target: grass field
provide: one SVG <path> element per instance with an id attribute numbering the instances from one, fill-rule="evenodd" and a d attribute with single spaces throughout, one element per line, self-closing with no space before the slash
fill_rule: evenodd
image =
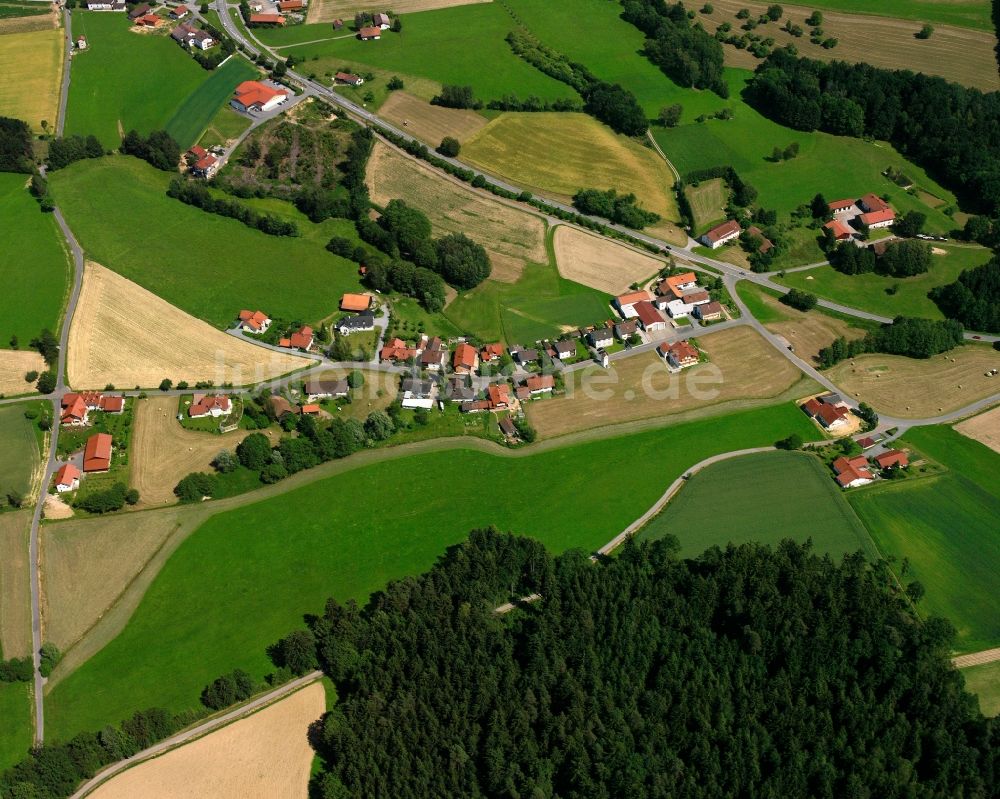
<path id="1" fill-rule="evenodd" d="M 835 557 L 861 550 L 870 558 L 875 556 L 875 549 L 866 530 L 820 460 L 806 453 L 769 452 L 744 456 L 714 464 L 694 475 L 662 512 L 641 531 L 640 539 L 655 539 L 671 533 L 679 539 L 683 556 L 694 556 L 715 544 L 756 542 L 773 545 L 786 538 L 801 540 L 812 538 L 817 553 L 828 553 Z"/>
<path id="2" fill-rule="evenodd" d="M 200 84 L 182 103 L 166 123 L 164 127 L 184 150 L 198 141 L 201 136 L 221 111 L 228 109 L 228 102 L 236 86 L 243 81 L 257 77 L 259 72 L 240 55 L 229 59 L 225 65 L 209 73 L 209 77 Z"/>
<path id="3" fill-rule="evenodd" d="M 251 124 L 250 120 L 239 114 L 227 104 L 220 108 L 209 122 L 198 143 L 206 149 L 215 145 L 226 145 L 228 141 L 238 138 Z"/>
<path id="4" fill-rule="evenodd" d="M 983 30 L 992 30 L 992 22 L 990 16 L 990 4 L 984 0 L 881 0 L 877 3 L 872 3 L 867 0 L 814 0 L 808 7 L 823 10 L 833 10 L 861 14 L 873 14 L 933 23 L 949 24 Z"/>
<path id="5" fill-rule="evenodd" d="M 59 92 L 62 75 L 64 43 L 63 33 L 59 28 L 3 34 L 0 49 L 0 74 L 4 78 L 0 85 L 0 107 L 6 115 L 24 120 L 37 132 L 41 132 L 43 119 L 54 130 L 58 112 Z"/>
<path id="6" fill-rule="evenodd" d="M 22 494 L 27 494 L 32 482 L 32 476 L 39 462 L 40 457 L 38 441 L 35 430 L 35 422 L 26 418 L 24 414 L 30 408 L 37 412 L 42 404 L 41 401 L 0 406 L 0 450 L 4 454 L 0 461 L 0 488 L 3 492 L 16 491 Z"/>
<path id="7" fill-rule="evenodd" d="M 356 11 L 369 9 L 362 0 L 314 0 L 309 4 L 307 20 L 311 23 L 330 22 L 338 17 L 346 19 L 353 16 Z M 397 0 L 393 5 L 393 14 L 408 14 L 460 5 L 464 5 L 480 2 L 491 2 L 491 0 Z"/>
<path id="8" fill-rule="evenodd" d="M 6 683 L 0 682 L 0 718 L 3 722 L 0 726 L 0 771 L 4 771 L 25 757 L 32 745 L 33 738 L 32 707 L 28 683 Z"/>
<path id="9" fill-rule="evenodd" d="M 1000 571 L 1000 542 L 995 521 L 1000 517 L 1000 485 L 996 479 L 1000 469 L 1000 455 L 946 427 L 921 427 L 908 431 L 901 441 L 951 470 L 941 476 L 895 482 L 849 493 L 848 498 L 884 554 L 895 556 L 898 570 L 904 557 L 908 559 L 909 571 L 903 580 L 920 580 L 927 592 L 919 607 L 922 613 L 947 617 L 958 630 L 957 648 L 961 652 L 979 651 L 1000 644 L 1000 617 L 996 614 L 997 576 Z"/>
<path id="10" fill-rule="evenodd" d="M 79 162 L 52 175 L 52 190 L 73 231 L 90 258 L 136 282 L 173 305 L 216 326 L 229 326 L 241 308 L 260 308 L 274 317 L 313 323 L 336 311 L 342 293 L 360 288 L 355 264 L 325 251 L 324 245 L 333 234 L 356 236 L 351 225 L 336 219 L 314 226 L 287 203 L 271 201 L 272 207 L 283 206 L 284 216 L 296 219 L 302 234 L 298 239 L 268 236 L 231 219 L 209 214 L 164 195 L 171 176 L 131 157 L 118 156 Z M 102 216 L 93 214 L 93 197 L 107 196 L 136 219 L 157 220 L 155 225 L 109 225 Z M 294 273 L 279 278 L 280 269 L 293 263 Z"/>
<path id="11" fill-rule="evenodd" d="M 163 127 L 210 76 L 168 36 L 159 34 L 141 35 L 131 32 L 128 21 L 120 14 L 75 10 L 73 14 L 73 34 L 85 34 L 89 43 L 87 51 L 74 58 L 69 92 L 65 134 L 96 135 L 106 148 L 117 148 L 124 132 L 134 128 L 144 134 Z M 145 78 L 155 73 L 155 84 Z M 216 108 L 205 119 L 206 124 Z"/>
<path id="12" fill-rule="evenodd" d="M 57 332 L 68 284 L 69 264 L 60 232 L 52 214 L 43 214 L 35 200 L 26 189 L 27 175 L 0 173 L 0 216 L 3 220 L 3 245 L 0 249 L 0 276 L 5 290 L 0 295 L 0 347 L 8 348 L 11 337 L 16 335 L 21 346 L 25 347 L 44 327 Z"/>
<path id="13" fill-rule="evenodd" d="M 301 622 L 302 613 L 317 612 L 327 597 L 362 599 L 389 580 L 426 569 L 447 545 L 463 539 L 470 529 L 487 524 L 535 536 L 556 552 L 575 546 L 596 548 L 645 511 L 682 470 L 712 453 L 768 443 L 791 432 L 810 435 L 807 418 L 791 404 L 565 447 L 537 447 L 504 457 L 468 449 L 431 452 L 374 463 L 214 517 L 183 542 L 151 585 L 123 632 L 84 665 L 57 684 L 47 700 L 48 731 L 55 741 L 123 717 L 137 707 L 160 706 L 177 709 L 193 706 L 202 687 L 217 675 L 241 666 L 260 676 L 270 669 L 264 648 Z M 335 498 L 370 496 L 392 491 L 391 513 L 360 513 L 357 502 L 346 503 Z M 480 493 L 474 502 L 467 501 L 468 476 L 487 473 L 504 491 Z M 588 464 L 629 463 L 629 468 L 607 469 L 597 491 Z M 511 502 L 510 496 L 534 497 L 539 501 Z M 548 489 L 560 485 L 558 498 Z M 467 446 L 487 446 L 472 440 Z"/>
<path id="14" fill-rule="evenodd" d="M 0 514 L 0 656 L 6 658 L 28 656 L 31 651 L 30 574 L 28 546 L 28 535 L 32 514 L 31 510 L 23 509 L 19 511 L 10 511 Z"/>
<path id="15" fill-rule="evenodd" d="M 932 288 L 954 282 L 963 270 L 971 269 L 988 261 L 993 254 L 988 250 L 980 247 L 942 245 L 936 242 L 934 248 L 944 250 L 946 254 L 937 254 L 932 257 L 932 267 L 927 273 L 909 278 L 884 277 L 873 273 L 860 275 L 844 275 L 828 266 L 797 272 L 786 273 L 785 277 L 775 277 L 776 281 L 790 287 L 796 287 L 838 303 L 891 318 L 900 315 L 939 319 L 944 318 L 937 306 L 927 296 Z M 898 288 L 894 295 L 887 292 L 894 287 Z"/>
<path id="16" fill-rule="evenodd" d="M 728 189 L 722 178 L 704 181 L 697 186 L 689 185 L 684 188 L 693 217 L 694 229 L 691 235 L 697 235 L 725 219 L 725 209 L 728 199 Z"/>
<path id="17" fill-rule="evenodd" d="M 978 696 L 981 711 L 987 716 L 995 716 L 1000 715 L 1000 661 L 971 667 L 962 670 L 962 674 L 965 679 L 967 689 Z"/>

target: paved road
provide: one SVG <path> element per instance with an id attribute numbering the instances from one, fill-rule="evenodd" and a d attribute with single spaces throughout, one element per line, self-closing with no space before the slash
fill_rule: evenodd
<path id="1" fill-rule="evenodd" d="M 158 756 L 166 752 L 225 726 L 269 705 L 320 679 L 323 675 L 321 671 L 314 671 L 281 686 L 245 704 L 162 741 L 142 751 L 131 757 L 112 764 L 84 783 L 71 795 L 68 799 L 81 799 L 89 794 L 100 785 L 119 773 L 140 763 Z"/>
<path id="2" fill-rule="evenodd" d="M 65 53 L 59 105 L 55 132 L 57 137 L 62 137 L 64 128 L 69 86 L 71 78 L 71 66 L 74 50 L 74 43 L 72 35 L 71 16 L 71 11 L 66 7 L 63 12 L 65 36 Z"/>

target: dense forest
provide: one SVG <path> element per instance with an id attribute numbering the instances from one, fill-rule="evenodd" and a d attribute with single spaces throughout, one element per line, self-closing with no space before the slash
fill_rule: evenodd
<path id="1" fill-rule="evenodd" d="M 1000 333 L 1000 257 L 994 257 L 990 262 L 970 270 L 964 270 L 955 282 L 933 289 L 929 295 L 947 317 L 958 320 L 967 328 L 972 330 L 993 333 Z"/>
<path id="2" fill-rule="evenodd" d="M 596 563 L 575 550 L 553 558 L 537 542 L 479 530 L 422 576 L 393 582 L 364 608 L 331 600 L 312 626 L 322 667 L 336 683 L 339 701 L 313 737 L 325 767 L 314 778 L 316 795 L 328 799 L 352 797 L 678 797 L 985 797 L 997 795 L 998 724 L 981 716 L 947 657 L 954 631 L 942 618 L 920 623 L 882 564 L 872 566 L 858 553 L 838 563 L 790 541 L 772 549 L 751 545 L 709 550 L 696 560 L 678 560 L 676 540 L 626 545 L 620 557 Z M 499 602 L 536 591 L 543 598 L 501 617 L 492 610 Z"/>
<path id="3" fill-rule="evenodd" d="M 771 119 L 795 129 L 811 131 L 817 129 L 839 135 L 868 136 L 889 141 L 905 155 L 938 176 L 940 180 L 982 210 L 996 216 L 1000 211 L 1000 92 L 985 93 L 926 75 L 880 69 L 865 64 L 827 63 L 794 56 L 785 48 L 773 52 L 757 69 L 744 94 L 748 102 Z"/>
<path id="4" fill-rule="evenodd" d="M 881 353 L 906 356 L 913 358 L 927 358 L 950 350 L 963 343 L 963 328 L 961 323 L 955 320 L 934 321 L 920 318 L 896 317 L 891 324 L 882 325 L 878 330 L 868 332 L 865 337 L 848 341 L 845 337 L 839 337 L 830 345 L 821 349 L 818 354 L 819 363 L 824 368 L 834 365 L 840 361 L 866 353 Z"/>

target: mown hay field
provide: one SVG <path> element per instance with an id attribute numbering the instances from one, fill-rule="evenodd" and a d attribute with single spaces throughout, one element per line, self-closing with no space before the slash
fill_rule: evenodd
<path id="1" fill-rule="evenodd" d="M 379 116 L 423 141 L 433 148 L 437 147 L 445 136 L 451 136 L 461 142 L 465 142 L 488 124 L 488 120 L 474 111 L 448 108 L 434 105 L 405 91 L 393 91 L 379 108 Z"/>
<path id="2" fill-rule="evenodd" d="M 968 419 L 954 426 L 956 431 L 967 437 L 985 445 L 994 451 L 1000 453 L 1000 406 Z"/>
<path id="3" fill-rule="evenodd" d="M 493 268 L 491 279 L 502 282 L 516 282 L 527 262 L 546 263 L 548 259 L 545 247 L 545 223 L 540 217 L 477 192 L 459 181 L 447 177 L 429 167 L 406 156 L 382 141 L 377 141 L 367 167 L 367 180 L 373 201 L 381 205 L 396 197 L 428 214 L 437 235 L 448 233 L 463 233 L 484 246 L 489 254 Z"/>
<path id="4" fill-rule="evenodd" d="M 331 22 L 335 19 L 340 18 L 347 20 L 352 19 L 355 12 L 370 10 L 370 5 L 366 4 L 361 0 L 311 0 L 307 15 L 307 23 L 320 23 Z M 447 8 L 454 6 L 493 2 L 491 0 L 397 0 L 392 5 L 393 14 L 410 14 L 418 12 Z"/>
<path id="5" fill-rule="evenodd" d="M 35 389 L 34 384 L 26 381 L 25 377 L 28 371 L 44 372 L 45 362 L 35 350 L 0 350 L 0 395 L 11 396 L 33 393 Z"/>
<path id="6" fill-rule="evenodd" d="M 985 375 L 988 370 L 1000 367 L 1000 354 L 987 345 L 968 344 L 925 360 L 882 354 L 868 354 L 844 361 L 828 370 L 826 376 L 854 399 L 866 402 L 880 412 L 903 418 L 930 418 L 956 410 L 978 400 L 1000 392 L 1000 377 Z"/>
<path id="7" fill-rule="evenodd" d="M 604 237 L 565 225 L 560 225 L 554 230 L 553 243 L 557 266 L 562 277 L 615 296 L 625 291 L 633 283 L 643 281 L 655 275 L 665 265 L 663 261 Z"/>
<path id="8" fill-rule="evenodd" d="M 33 709 L 29 685 L 21 682 L 11 683 L 0 683 L 0 718 L 4 719 L 0 727 L 0 770 L 5 770 L 14 765 L 26 756 L 33 743 Z"/>
<path id="9" fill-rule="evenodd" d="M 571 383 L 567 380 L 567 396 L 529 402 L 526 414 L 541 437 L 554 437 L 585 429 L 714 408 L 714 412 L 792 398 L 783 395 L 799 383 L 802 373 L 749 327 L 738 327 L 699 336 L 698 345 L 709 355 L 709 363 L 696 365 L 675 375 L 669 373 L 661 358 L 653 351 L 614 361 L 607 372 L 596 365 L 573 373 Z"/>
<path id="10" fill-rule="evenodd" d="M 723 221 L 725 217 L 725 208 L 728 198 L 728 190 L 724 180 L 718 178 L 701 182 L 698 186 L 690 185 L 685 187 L 685 193 L 692 212 L 694 228 L 693 235 L 703 232 L 714 224 Z"/>
<path id="11" fill-rule="evenodd" d="M 89 794 L 94 799 L 176 799 L 181 796 L 220 799 L 300 799 L 307 794 L 311 766 L 314 758 L 308 735 L 310 725 L 322 716 L 326 708 L 325 690 L 321 682 L 315 682 L 249 716 L 119 774 Z"/>
<path id="12" fill-rule="evenodd" d="M 983 30 L 992 30 L 989 4 L 983 0 L 881 0 L 877 4 L 864 0 L 814 0 L 810 6 L 824 11 L 833 10 L 861 14 L 868 14 L 915 20 L 921 22 L 949 24 Z"/>
<path id="13" fill-rule="evenodd" d="M 227 334 L 181 311 L 137 284 L 98 264 L 89 261 L 85 269 L 83 285 L 69 335 L 67 369 L 70 384 L 75 388 L 100 388 L 109 383 L 119 386 L 154 387 L 166 377 L 175 382 L 213 381 L 216 385 L 227 383 L 242 385 L 260 382 L 309 365 L 311 360 L 265 349 Z"/>
<path id="14" fill-rule="evenodd" d="M 243 81 L 256 78 L 259 74 L 256 68 L 240 56 L 236 55 L 228 60 L 226 64 L 210 72 L 208 78 L 203 82 L 185 99 L 166 123 L 164 127 L 184 150 L 196 143 L 218 112 L 228 107 L 228 102 L 236 86 Z"/>
<path id="15" fill-rule="evenodd" d="M 0 75 L 4 76 L 0 84 L 0 107 L 5 115 L 24 120 L 36 132 L 42 132 L 42 120 L 46 121 L 50 130 L 54 131 L 57 118 L 64 52 L 64 36 L 61 30 L 49 27 L 48 29 L 3 34 L 0 40 Z M 21 18 L 33 23 L 38 17 Z"/>
<path id="16" fill-rule="evenodd" d="M 22 657 L 31 653 L 30 570 L 28 552 L 28 534 L 31 522 L 31 510 L 25 509 L 19 511 L 0 514 L 0 654 L 3 658 Z"/>
<path id="17" fill-rule="evenodd" d="M 839 336 L 849 340 L 864 337 L 866 330 L 851 324 L 843 319 L 825 314 L 820 311 L 803 312 L 781 303 L 772 295 L 760 290 L 752 283 L 740 282 L 740 296 L 746 303 L 749 295 L 755 299 L 747 304 L 756 319 L 763 322 L 769 331 L 784 336 L 794 348 L 796 354 L 811 363 L 817 362 L 819 350 L 829 345 Z"/>

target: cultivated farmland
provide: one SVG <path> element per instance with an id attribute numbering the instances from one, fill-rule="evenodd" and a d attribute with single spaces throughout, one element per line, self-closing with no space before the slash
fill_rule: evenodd
<path id="1" fill-rule="evenodd" d="M 218 514 L 185 540 L 158 575 L 124 630 L 85 664 L 64 678 L 48 695 L 46 718 L 54 741 L 123 717 L 135 707 L 160 706 L 178 710 L 195 705 L 201 687 L 216 676 L 239 666 L 259 676 L 272 669 L 263 649 L 300 623 L 301 616 L 331 597 L 363 599 L 388 580 L 426 569 L 447 545 L 463 539 L 470 529 L 487 523 L 537 536 L 554 550 L 598 547 L 647 509 L 683 469 L 713 453 L 767 444 L 792 432 L 810 436 L 809 420 L 790 403 L 611 439 L 587 432 L 572 447 L 542 444 L 513 454 L 476 439 L 424 442 L 408 449 L 424 453 L 405 458 L 400 450 L 371 451 L 297 475 L 289 485 L 278 484 L 261 490 L 273 498 L 253 504 L 222 500 L 232 510 Z M 365 496 L 373 489 L 392 493 L 393 514 L 374 516 L 343 498 Z M 481 493 L 476 502 L 466 502 L 469 475 L 486 473 L 505 490 Z M 536 495 L 541 485 L 559 485 L 573 512 L 559 497 L 542 502 L 510 503 L 510 495 Z M 629 462 L 630 469 L 609 470 L 599 490 L 593 490 L 591 463 Z M 151 511 L 131 518 L 167 512 Z"/>
<path id="2" fill-rule="evenodd" d="M 35 392 L 34 384 L 26 382 L 25 377 L 28 371 L 44 371 L 45 363 L 39 354 L 33 350 L 0 350 L 0 395 L 13 396 Z"/>
<path id="3" fill-rule="evenodd" d="M 545 224 L 541 217 L 477 192 L 466 185 L 406 156 L 383 142 L 377 141 L 368 164 L 366 179 L 374 202 L 384 205 L 394 198 L 400 198 L 427 214 L 433 224 L 435 235 L 462 232 L 483 245 L 488 251 L 493 269 L 490 279 L 510 283 L 517 282 L 527 262 L 546 263 L 548 259 L 544 243 Z"/>
<path id="4" fill-rule="evenodd" d="M 664 266 L 664 262 L 648 254 L 623 245 L 607 238 L 565 225 L 555 227 L 553 242 L 557 265 L 561 276 L 611 295 L 622 293 L 633 283 L 644 281 L 656 275 Z"/>
<path id="5" fill-rule="evenodd" d="M 149 799 L 174 799 L 180 796 L 198 796 L 219 799 L 246 799 L 250 797 L 267 797 L 271 799 L 299 799 L 306 794 L 314 753 L 309 742 L 309 728 L 326 710 L 325 690 L 321 682 L 315 682 L 268 707 L 157 758 L 147 761 L 116 776 L 91 794 L 94 799 L 128 799 L 139 796 Z"/>
<path id="6" fill-rule="evenodd" d="M 685 192 L 693 217 L 694 229 L 691 235 L 696 235 L 706 230 L 725 219 L 725 207 L 728 201 L 728 189 L 724 181 L 720 178 L 700 182 L 698 186 L 690 185 L 685 187 Z"/>
<path id="7" fill-rule="evenodd" d="M 1000 538 L 996 533 L 996 519 L 1000 517 L 1000 490 L 996 478 L 1000 465 L 1000 455 L 946 427 L 922 427 L 909 430 L 901 441 L 951 470 L 940 476 L 910 478 L 848 493 L 848 498 L 885 556 L 895 556 L 897 573 L 904 557 L 909 562 L 904 581 L 919 580 L 927 591 L 918 608 L 922 614 L 946 616 L 958 630 L 958 652 L 972 652 L 1000 645 L 1000 620 L 995 611 L 997 574 L 1000 569 Z"/>
<path id="8" fill-rule="evenodd" d="M 31 522 L 31 510 L 24 509 L 0 514 L 0 655 L 5 658 L 22 657 L 31 653 L 31 625 L 29 585 L 30 568 L 28 554 L 28 533 Z"/>
<path id="9" fill-rule="evenodd" d="M 1000 367 L 1000 354 L 987 345 L 968 344 L 944 354 L 927 359 L 918 359 L 882 354 L 867 354 L 840 363 L 826 372 L 829 379 L 854 398 L 868 403 L 880 412 L 904 418 L 928 418 L 957 409 L 1000 391 L 999 379 L 985 375 L 986 370 Z"/>
<path id="10" fill-rule="evenodd" d="M 1000 453 L 1000 407 L 998 407 L 955 425 L 954 429 L 963 435 L 985 445 L 996 452 Z"/>
<path id="11" fill-rule="evenodd" d="M 124 386 L 156 386 L 165 378 L 177 381 L 247 384 L 260 382 L 308 365 L 310 361 L 292 355 L 266 350 L 222 332 L 174 307 L 142 287 L 91 261 L 86 267 L 83 286 L 69 336 L 67 370 L 70 383 L 77 388 L 98 388 L 108 383 Z"/>
<path id="12" fill-rule="evenodd" d="M 243 81 L 258 77 L 258 70 L 240 56 L 234 56 L 228 60 L 226 64 L 209 73 L 209 77 L 200 84 L 180 105 L 166 123 L 164 127 L 184 150 L 196 143 L 216 115 L 228 106 L 228 102 L 236 86 Z"/>
<path id="13" fill-rule="evenodd" d="M 747 326 L 700 336 L 698 343 L 709 355 L 710 363 L 697 365 L 674 375 L 669 373 L 661 358 L 652 352 L 636 355 L 613 363 L 607 372 L 596 366 L 573 373 L 572 382 L 567 381 L 567 396 L 531 402 L 527 410 L 528 418 L 542 437 L 555 437 L 579 430 L 637 420 L 654 419 L 667 423 L 665 418 L 679 414 L 716 415 L 733 409 L 764 405 L 806 395 L 809 390 L 798 382 L 802 376 L 797 368 Z M 669 421 L 683 420 L 691 416 L 682 416 Z"/>
<path id="14" fill-rule="evenodd" d="M 989 4 L 980 0 L 882 0 L 877 4 L 864 0 L 815 0 L 808 5 L 814 8 L 825 10 L 829 9 L 852 13 L 877 15 L 907 19 L 923 22 L 949 24 L 983 30 L 993 30 L 989 10 Z"/>
<path id="15" fill-rule="evenodd" d="M 714 464 L 692 476 L 679 493 L 640 533 L 642 539 L 655 539 L 669 534 L 679 538 L 682 556 L 695 556 L 710 546 L 754 542 L 776 545 L 783 539 L 803 540 L 812 537 L 816 551 L 838 557 L 861 550 L 873 558 L 877 553 L 869 536 L 827 469 L 817 457 L 805 453 L 770 452 L 743 456 Z"/>
<path id="16" fill-rule="evenodd" d="M 54 130 L 57 116 L 64 47 L 64 36 L 60 29 L 50 29 L 4 34 L 0 40 L 0 75 L 4 76 L 0 84 L 0 107 L 6 115 L 25 120 L 37 133 L 42 131 L 42 120 L 46 121 L 50 130 Z M 27 18 L 33 24 L 36 18 Z"/>
<path id="17" fill-rule="evenodd" d="M 0 218 L 4 222 L 3 245 L 0 249 L 0 275 L 5 289 L 0 294 L 0 347 L 7 347 L 13 335 L 23 347 L 45 327 L 55 332 L 59 329 L 61 312 L 67 290 L 69 266 L 61 234 L 52 215 L 41 213 L 37 202 L 26 189 L 27 175 L 0 173 Z M 4 387 L 4 381 L 0 376 L 0 393 L 20 393 Z"/>
<path id="18" fill-rule="evenodd" d="M 445 136 L 451 136 L 463 143 L 488 124 L 487 119 L 474 111 L 436 106 L 405 91 L 394 91 L 389 94 L 388 99 L 379 107 L 379 116 L 401 128 L 405 128 L 407 132 L 423 141 L 433 148 L 438 146 Z"/>
<path id="19" fill-rule="evenodd" d="M 368 10 L 369 6 L 361 0 L 314 0 L 309 5 L 307 19 L 308 23 L 328 23 L 337 18 L 350 19 L 356 11 Z M 394 14 L 409 14 L 420 12 L 476 3 L 491 2 L 493 0 L 397 0 L 392 7 Z"/>
<path id="20" fill-rule="evenodd" d="M 164 196 L 171 177 L 130 156 L 81 161 L 53 174 L 50 183 L 62 211 L 89 257 L 143 286 L 173 305 L 218 327 L 228 326 L 241 308 L 259 308 L 276 318 L 314 323 L 329 316 L 336 308 L 342 293 L 359 289 L 357 265 L 323 249 L 331 235 L 346 235 L 344 220 L 329 220 L 322 225 L 312 225 L 286 203 L 271 201 L 287 210 L 285 216 L 296 219 L 302 236 L 295 238 L 269 236 L 231 219 L 213 215 Z M 155 225 L 110 225 L 103 216 L 93 214 L 92 197 L 112 196 L 120 208 L 128 208 L 135 218 L 157 220 Z M 281 271 L 285 264 L 295 264 L 293 280 Z"/>

